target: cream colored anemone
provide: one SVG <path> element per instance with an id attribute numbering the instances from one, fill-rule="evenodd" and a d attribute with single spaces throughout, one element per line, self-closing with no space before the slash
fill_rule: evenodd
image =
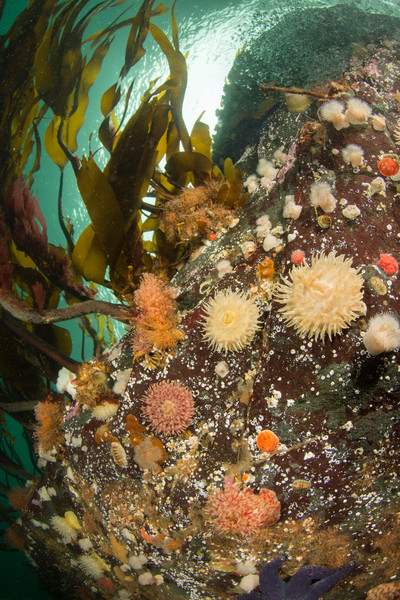
<path id="1" fill-rule="evenodd" d="M 363 279 L 358 269 L 351 267 L 352 259 L 347 259 L 342 255 L 337 256 L 334 251 L 326 255 L 322 253 L 313 255 L 310 265 L 303 263 L 299 266 L 294 266 L 289 275 L 290 279 L 285 279 L 278 285 L 276 300 L 284 305 L 279 310 L 287 323 L 295 328 L 302 337 L 306 337 L 323 340 L 326 334 L 331 341 L 333 335 L 339 334 L 349 326 L 350 322 L 366 312 L 362 291 Z"/>
<path id="2" fill-rule="evenodd" d="M 239 293 L 229 290 L 219 292 L 205 305 L 206 313 L 203 323 L 205 339 L 210 343 L 214 349 L 225 352 L 242 350 L 245 346 L 249 344 L 253 338 L 255 333 L 260 327 L 259 321 L 260 314 L 258 308 L 251 299 L 249 299 L 245 293 Z"/>

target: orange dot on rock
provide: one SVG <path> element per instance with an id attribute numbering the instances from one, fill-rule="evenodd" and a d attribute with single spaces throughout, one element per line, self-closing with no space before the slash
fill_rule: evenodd
<path id="1" fill-rule="evenodd" d="M 270 430 L 262 430 L 257 436 L 257 444 L 258 448 L 264 452 L 274 452 L 278 449 L 279 443 L 279 439 L 277 435 Z"/>
<path id="2" fill-rule="evenodd" d="M 377 167 L 381 174 L 385 176 L 392 177 L 399 172 L 399 166 L 398 161 L 393 158 L 387 156 L 378 161 Z"/>

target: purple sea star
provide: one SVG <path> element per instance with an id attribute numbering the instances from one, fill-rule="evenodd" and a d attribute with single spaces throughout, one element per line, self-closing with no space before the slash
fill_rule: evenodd
<path id="1" fill-rule="evenodd" d="M 259 586 L 262 594 L 252 591 L 248 593 L 237 596 L 237 600 L 316 600 L 322 596 L 338 582 L 349 574 L 355 563 L 349 563 L 338 569 L 316 566 L 307 566 L 300 569 L 294 574 L 288 582 L 282 581 L 278 574 L 278 569 L 286 559 L 285 557 L 280 557 L 266 564 L 261 568 L 260 573 Z"/>

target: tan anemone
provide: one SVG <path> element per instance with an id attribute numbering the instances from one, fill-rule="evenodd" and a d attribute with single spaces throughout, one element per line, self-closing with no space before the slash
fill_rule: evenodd
<path id="1" fill-rule="evenodd" d="M 323 340 L 327 336 L 331 340 L 333 335 L 340 334 L 355 319 L 366 312 L 362 291 L 363 279 L 358 269 L 352 267 L 352 259 L 346 258 L 342 255 L 337 255 L 332 251 L 327 255 L 323 253 L 316 254 L 312 257 L 310 265 L 304 262 L 299 266 L 293 267 L 287 279 L 283 279 L 277 289 L 276 301 L 283 305 L 279 310 L 284 320 L 296 329 L 300 336 Z"/>
<path id="2" fill-rule="evenodd" d="M 255 304 L 245 293 L 240 293 L 229 290 L 219 292 L 205 305 L 206 315 L 203 322 L 204 332 L 204 337 L 211 345 L 215 349 L 221 351 L 237 351 L 241 350 L 250 343 L 256 332 L 260 327 L 259 321 L 260 315 L 258 307 Z"/>

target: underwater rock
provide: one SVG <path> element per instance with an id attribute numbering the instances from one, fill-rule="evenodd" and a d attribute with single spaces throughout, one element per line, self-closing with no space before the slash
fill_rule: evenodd
<path id="1" fill-rule="evenodd" d="M 282 577 L 289 578 L 303 566 L 316 565 L 336 570 L 354 561 L 354 570 L 328 593 L 331 600 L 364 599 L 367 591 L 398 576 L 400 569 L 399 435 L 400 431 L 399 365 L 396 350 L 369 356 L 362 340 L 369 319 L 378 313 L 400 314 L 398 272 L 390 274 L 378 265 L 381 253 L 399 261 L 400 211 L 398 183 L 387 176 L 380 192 L 371 191 L 381 154 L 398 151 L 400 46 L 393 41 L 354 60 L 341 79 L 342 89 L 369 103 L 374 112 L 386 116 L 386 130 L 378 131 L 369 123 L 336 130 L 331 123 L 318 121 L 316 100 L 303 114 L 274 113 L 275 125 L 262 133 L 256 148 L 240 161 L 246 176 L 257 170 L 257 157 L 269 160 L 281 145 L 286 156 L 268 190 L 262 187 L 250 194 L 236 221 L 180 269 L 172 283 L 185 337 L 172 353 L 152 353 L 134 363 L 130 333 L 102 360 L 108 364 L 109 385 L 130 367 L 132 372 L 115 414 L 105 423 L 95 418 L 90 410 L 65 415 L 65 443 L 62 453 L 51 456 L 33 498 L 21 516 L 20 532 L 26 537 L 26 550 L 44 581 L 56 591 L 58 598 L 233 600 L 243 589 L 238 586 L 250 563 L 258 566 L 251 573 L 286 553 L 289 559 L 281 566 Z M 297 330 L 284 317 L 275 295 L 283 277 L 290 286 L 292 269 L 304 268 L 291 259 L 295 250 L 303 254 L 305 263 L 312 266 L 315 255 L 344 257 L 356 290 L 323 272 L 312 273 L 302 289 L 304 308 L 326 323 L 326 328 Z M 204 327 L 207 303 L 228 289 L 245 295 L 258 309 L 260 327 L 234 348 L 213 343 Z M 194 412 L 186 429 L 167 435 L 153 429 L 142 402 L 152 385 L 168 381 L 181 383 L 193 397 Z M 246 534 L 229 525 L 229 506 L 224 507 L 224 532 L 215 528 L 208 502 L 216 491 L 233 485 L 242 492 L 235 495 L 274 513 L 274 519 L 262 520 Z M 310 205 L 310 187 L 318 180 L 328 182 L 337 201 L 325 226 L 323 209 Z M 363 165 L 355 168 L 344 161 L 341 150 L 353 142 L 364 149 Z M 267 214 L 278 244 L 266 252 L 257 220 Z M 257 444 L 258 433 L 270 429 L 279 439 L 278 449 L 264 453 Z M 295 220 L 282 217 L 287 195 L 303 208 Z M 328 326 L 345 299 L 350 309 L 337 332 Z M 53 526 L 57 516 L 75 524 L 68 538 Z M 342 215 L 342 208 L 356 204 L 361 213 L 352 220 Z M 221 327 L 238 322 L 238 314 L 223 313 Z M 265 276 L 259 265 L 268 258 L 275 265 Z M 222 275 L 216 265 L 227 259 L 233 267 Z M 159 410 L 170 411 L 171 401 Z"/>
<path id="2" fill-rule="evenodd" d="M 237 56 L 228 77 L 228 82 L 225 86 L 221 109 L 217 113 L 219 118 L 213 148 L 213 161 L 218 164 L 228 155 L 236 162 L 248 146 L 253 144 L 255 131 L 266 121 L 271 125 L 271 114 L 279 105 L 279 112 L 287 113 L 283 97 L 264 98 L 259 85 L 273 83 L 278 86 L 309 87 L 325 80 L 338 78 L 346 67 L 355 50 L 363 52 L 362 48 L 379 40 L 393 36 L 400 26 L 400 21 L 396 17 L 369 13 L 348 4 L 337 4 L 337 6 L 313 8 L 298 8 L 283 15 L 275 26 L 262 30 Z"/>

